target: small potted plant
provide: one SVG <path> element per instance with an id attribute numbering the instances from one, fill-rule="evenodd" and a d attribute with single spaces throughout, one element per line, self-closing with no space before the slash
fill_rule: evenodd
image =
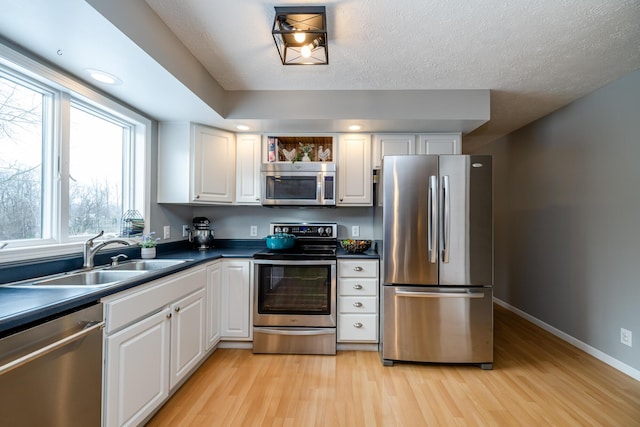
<path id="1" fill-rule="evenodd" d="M 156 248 L 157 242 L 161 239 L 157 238 L 154 238 L 155 232 L 151 232 L 147 234 L 143 234 L 140 244 L 141 248 L 141 258 L 145 258 L 147 259 L 151 258 L 155 258 L 156 254 Z"/>

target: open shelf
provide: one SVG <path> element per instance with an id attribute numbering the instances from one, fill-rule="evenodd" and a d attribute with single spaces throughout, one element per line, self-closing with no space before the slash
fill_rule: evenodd
<path id="1" fill-rule="evenodd" d="M 295 161 L 303 161 L 302 147 L 309 147 L 308 154 L 310 161 L 319 162 L 334 162 L 334 155 L 333 136 L 267 136 L 267 160 L 273 162 L 289 162 L 295 159 Z M 273 142 L 274 150 L 274 155 L 270 157 L 269 152 L 269 147 Z"/>

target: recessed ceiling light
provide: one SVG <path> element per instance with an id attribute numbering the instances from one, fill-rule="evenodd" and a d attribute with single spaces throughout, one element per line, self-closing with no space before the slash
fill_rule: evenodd
<path id="1" fill-rule="evenodd" d="M 91 78 L 101 83 L 112 85 L 118 85 L 122 83 L 122 80 L 115 76 L 110 74 L 103 71 L 92 69 L 86 69 Z"/>
<path id="2" fill-rule="evenodd" d="M 250 129 L 250 127 L 246 125 L 237 125 L 236 127 L 237 129 L 242 131 L 246 131 Z"/>
<path id="3" fill-rule="evenodd" d="M 361 130 L 361 126 L 359 125 L 351 125 L 347 128 L 352 131 L 356 131 Z"/>

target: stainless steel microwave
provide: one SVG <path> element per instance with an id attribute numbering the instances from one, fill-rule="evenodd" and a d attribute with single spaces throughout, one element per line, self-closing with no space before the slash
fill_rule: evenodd
<path id="1" fill-rule="evenodd" d="M 336 190 L 336 168 L 335 163 L 315 162 L 296 162 L 294 163 L 266 163 L 261 166 L 261 181 L 262 205 L 267 206 L 335 206 Z"/>

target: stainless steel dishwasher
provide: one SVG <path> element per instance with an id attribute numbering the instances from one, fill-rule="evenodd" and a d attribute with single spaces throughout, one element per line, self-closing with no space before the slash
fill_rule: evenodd
<path id="1" fill-rule="evenodd" d="M 102 361 L 102 345 L 103 311 L 101 303 L 90 306 L 6 337 L 0 340 L 0 424 L 5 427 L 24 426 L 80 426 L 101 426 Z"/>

